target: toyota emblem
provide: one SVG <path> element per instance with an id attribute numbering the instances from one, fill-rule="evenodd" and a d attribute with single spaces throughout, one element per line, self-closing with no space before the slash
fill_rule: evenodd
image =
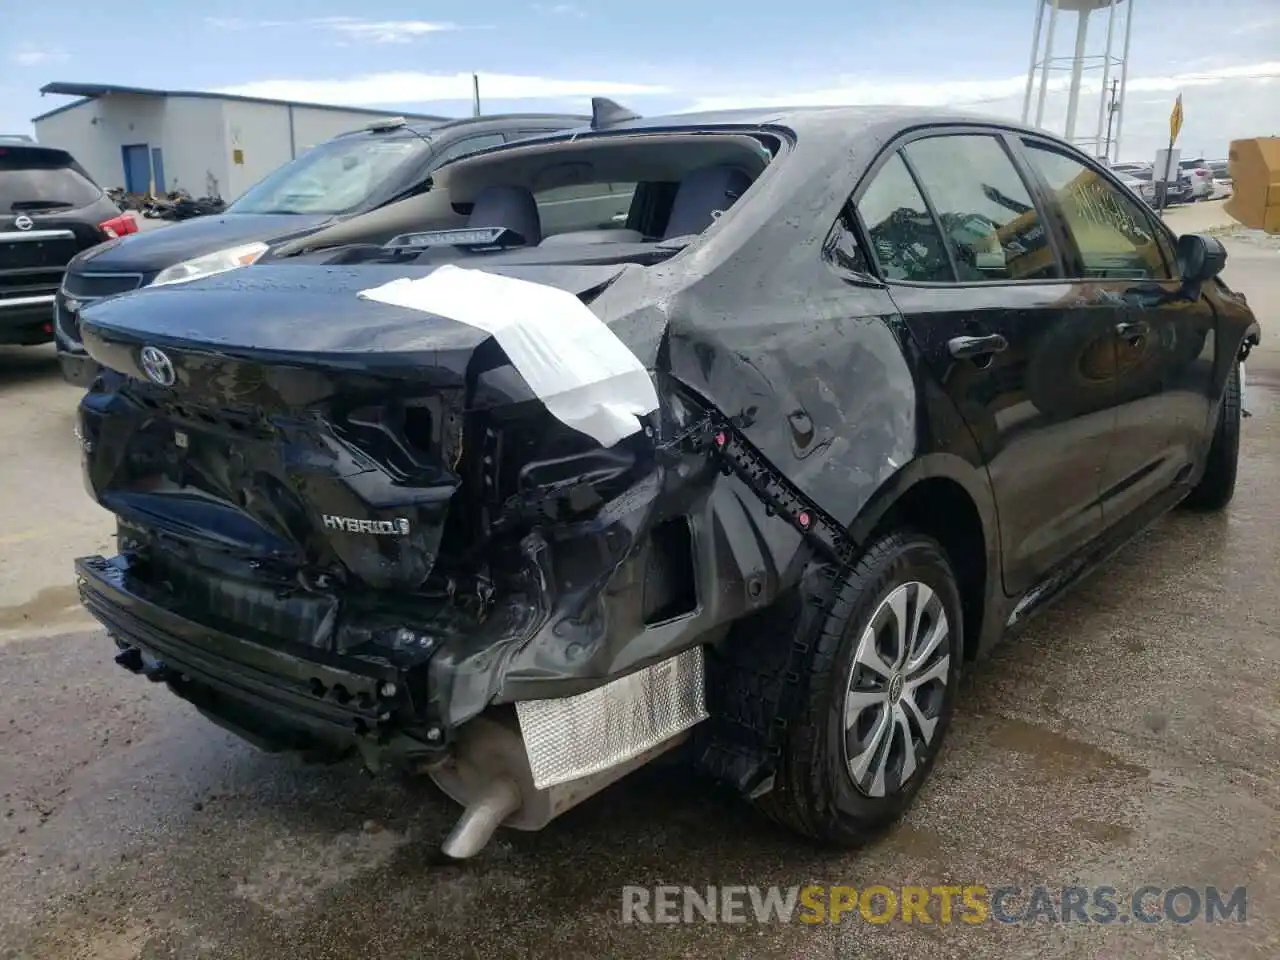
<path id="1" fill-rule="evenodd" d="M 14 221 L 14 226 L 21 231 L 26 231 L 32 229 L 34 222 L 30 217 L 24 214 L 19 214 Z"/>
<path id="2" fill-rule="evenodd" d="M 141 350 L 140 359 L 143 370 L 152 381 L 161 386 L 168 387 L 175 383 L 176 375 L 174 366 L 168 355 L 158 348 L 151 346 L 146 346 Z"/>

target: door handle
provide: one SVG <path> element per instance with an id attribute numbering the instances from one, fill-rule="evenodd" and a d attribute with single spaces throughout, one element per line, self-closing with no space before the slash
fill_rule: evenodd
<path id="1" fill-rule="evenodd" d="M 961 336 L 950 339 L 947 344 L 948 350 L 955 359 L 974 359 L 989 356 L 1003 351 L 1008 348 L 1008 341 L 1004 336 L 996 334 L 981 336 Z"/>
<path id="2" fill-rule="evenodd" d="M 1115 329 L 1116 334 L 1132 346 L 1136 346 L 1150 331 L 1148 323 L 1144 321 L 1123 321 L 1116 324 Z"/>

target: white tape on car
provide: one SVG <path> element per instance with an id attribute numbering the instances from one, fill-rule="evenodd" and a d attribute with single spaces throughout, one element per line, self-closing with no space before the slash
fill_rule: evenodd
<path id="1" fill-rule="evenodd" d="M 543 284 L 445 264 L 425 277 L 399 279 L 359 293 L 358 297 L 427 312 L 483 330 L 495 338 L 511 362 L 554 417 L 608 447 L 640 430 L 639 418 L 659 407 L 655 387 L 643 364 L 610 329 L 574 294 Z"/>

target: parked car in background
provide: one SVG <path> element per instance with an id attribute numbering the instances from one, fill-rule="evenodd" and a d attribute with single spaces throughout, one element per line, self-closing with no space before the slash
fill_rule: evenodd
<path id="1" fill-rule="evenodd" d="M 1145 179 L 1135 174 L 1113 169 L 1117 179 L 1127 187 L 1132 190 L 1149 206 L 1154 206 L 1156 201 L 1156 192 L 1154 184 L 1148 175 Z"/>
<path id="2" fill-rule="evenodd" d="M 1205 159 L 1201 158 L 1180 160 L 1179 165 L 1179 179 L 1185 177 L 1190 185 L 1190 200 L 1197 201 L 1212 198 L 1214 192 L 1213 173 Z"/>
<path id="3" fill-rule="evenodd" d="M 221 213 L 199 217 L 102 245 L 71 260 L 57 294 L 55 327 L 58 357 L 65 380 L 84 387 L 91 383 L 99 366 L 84 352 L 77 319 L 84 306 L 102 298 L 208 275 L 257 262 L 273 247 L 428 189 L 432 170 L 451 159 L 498 144 L 581 125 L 588 117 L 563 114 L 511 114 L 463 119 L 432 125 L 391 117 L 322 143 L 264 177 Z"/>
<path id="4" fill-rule="evenodd" d="M 1216 195 L 1229 196 L 1232 192 L 1233 183 L 1229 168 L 1228 160 L 1217 160 L 1207 163 L 1212 174 Z"/>
<path id="5" fill-rule="evenodd" d="M 55 295 L 66 266 L 80 252 L 137 228 L 134 220 L 121 212 L 70 153 L 38 144 L 29 137 L 0 136 L 0 344 L 35 345 L 54 340 L 53 320 Z"/>
<path id="6" fill-rule="evenodd" d="M 1151 203 L 1158 206 L 1161 202 L 1161 195 L 1168 189 L 1163 201 L 1165 205 L 1188 202 L 1193 199 L 1193 190 L 1191 180 L 1180 172 L 1171 172 L 1174 178 L 1166 183 L 1160 180 L 1164 171 L 1156 171 L 1150 164 L 1127 171 L 1122 171 L 1123 175 L 1150 186 Z M 1146 199 L 1145 190 L 1141 195 Z"/>
<path id="7" fill-rule="evenodd" d="M 1040 129 L 937 109 L 774 108 L 618 121 L 486 150 L 437 169 L 433 188 L 278 248 L 271 262 L 93 304 L 80 328 L 89 353 L 105 367 L 77 411 L 87 490 L 118 519 L 118 553 L 75 561 L 81 600 L 115 638 L 102 651 L 258 745 L 425 773 L 465 809 L 443 848 L 453 858 L 478 854 L 500 825 L 531 831 L 683 741 L 696 763 L 791 829 L 831 846 L 862 844 L 904 814 L 930 773 L 957 705 L 976 689 L 960 672 L 1177 504 L 1219 511 L 1233 498 L 1240 439 L 1240 359 L 1262 332 L 1246 301 L 1220 281 L 1226 250 L 1214 236 L 1176 235 L 1096 159 Z M 403 230 L 384 243 L 358 242 L 388 229 Z"/>

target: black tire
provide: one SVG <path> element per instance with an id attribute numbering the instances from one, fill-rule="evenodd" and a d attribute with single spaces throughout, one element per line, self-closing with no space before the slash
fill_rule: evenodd
<path id="1" fill-rule="evenodd" d="M 786 735 L 773 789 L 754 800 L 761 810 L 784 827 L 823 842 L 845 846 L 858 845 L 874 837 L 904 814 L 932 767 L 949 724 L 959 678 L 963 645 L 963 624 L 959 588 L 944 550 L 935 540 L 910 530 L 888 534 L 868 548 L 852 570 L 834 585 L 835 596 L 800 669 L 799 685 L 786 724 Z M 860 640 L 877 611 L 897 588 L 914 582 L 928 586 L 948 620 L 948 637 L 937 645 L 950 660 L 945 679 L 933 681 L 925 694 L 937 694 L 937 703 L 929 705 L 928 718 L 934 720 L 933 735 L 916 755 L 915 771 L 898 783 L 892 767 L 884 777 L 884 796 L 873 796 L 856 786 L 848 757 L 850 737 L 855 737 L 864 713 L 859 713 L 852 733 L 845 728 L 845 701 Z M 901 728 L 894 727 L 884 748 L 887 754 L 901 743 Z M 917 587 L 907 587 L 918 597 L 926 594 Z"/>
<path id="2" fill-rule="evenodd" d="M 1233 497 L 1237 478 L 1242 414 L 1240 368 L 1235 363 L 1229 375 L 1220 408 L 1219 416 L 1206 460 L 1205 470 L 1199 481 L 1182 502 L 1189 509 L 1204 511 L 1217 511 L 1225 508 Z"/>

